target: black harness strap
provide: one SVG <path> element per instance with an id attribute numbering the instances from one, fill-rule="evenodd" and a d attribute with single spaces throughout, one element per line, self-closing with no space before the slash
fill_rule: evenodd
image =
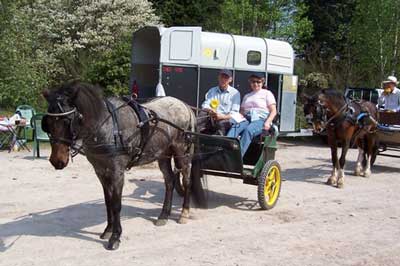
<path id="1" fill-rule="evenodd" d="M 136 101 L 125 96 L 121 98 L 126 102 L 127 106 L 128 105 L 133 109 L 137 116 L 139 120 L 139 124 L 138 127 L 140 128 L 141 132 L 141 139 L 139 147 L 142 151 L 144 147 L 150 131 L 150 126 L 148 122 L 152 120 L 146 112 L 144 107 L 142 106 Z"/>
<path id="2" fill-rule="evenodd" d="M 148 116 L 146 112 L 144 107 L 137 102 L 136 100 L 130 99 L 127 97 L 125 96 L 121 98 L 134 110 L 138 117 L 140 121 L 144 121 L 148 119 Z"/>
<path id="3" fill-rule="evenodd" d="M 57 142 L 64 143 L 69 146 L 73 150 L 72 157 L 79 153 L 86 155 L 83 151 L 84 147 L 92 153 L 101 154 L 114 154 L 112 155 L 127 154 L 133 157 L 128 165 L 128 169 L 135 165 L 140 159 L 146 146 L 146 145 L 153 135 L 159 122 L 164 123 L 184 133 L 186 132 L 186 130 L 165 119 L 161 118 L 153 111 L 148 109 L 137 102 L 126 97 L 122 97 L 126 104 L 116 107 L 109 99 L 104 99 L 105 104 L 109 114 L 105 120 L 96 127 L 98 130 L 110 117 L 112 120 L 114 144 L 105 144 L 101 143 L 78 145 L 76 143 L 78 134 L 74 130 L 77 119 L 81 119 L 81 115 L 75 108 L 69 111 L 65 112 L 63 107 L 58 101 L 57 105 L 62 113 L 47 113 L 47 115 L 52 116 L 62 117 L 69 120 L 69 125 L 72 137 L 72 140 L 61 138 L 54 139 L 50 135 L 50 141 L 53 143 Z M 124 142 L 117 113 L 122 107 L 126 107 L 128 105 L 133 109 L 138 118 L 139 122 L 137 126 L 140 130 L 140 141 L 139 145 L 131 147 L 125 143 L 129 142 L 129 138 Z M 97 130 L 94 130 L 86 139 L 93 136 Z M 73 115 L 72 118 L 68 116 Z"/>
<path id="4" fill-rule="evenodd" d="M 123 142 L 122 132 L 120 130 L 119 124 L 117 116 L 115 112 L 116 109 L 114 105 L 107 99 L 105 99 L 105 102 L 108 110 L 111 115 L 112 119 L 113 127 L 114 143 L 116 147 L 125 147 L 124 143 Z M 117 138 L 119 140 L 119 144 L 117 140 Z"/>

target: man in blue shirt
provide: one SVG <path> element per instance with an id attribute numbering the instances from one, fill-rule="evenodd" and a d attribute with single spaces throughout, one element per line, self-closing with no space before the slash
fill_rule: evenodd
<path id="1" fill-rule="evenodd" d="M 386 80 L 382 82 L 384 90 L 381 96 L 379 97 L 378 104 L 379 107 L 384 109 L 384 110 L 396 112 L 400 111 L 400 91 L 396 86 L 400 82 L 398 82 L 396 77 L 392 76 L 389 76 Z"/>
<path id="2" fill-rule="evenodd" d="M 234 112 L 238 113 L 240 109 L 240 95 L 239 91 L 229 85 L 232 81 L 232 71 L 228 70 L 220 70 L 218 77 L 218 86 L 210 88 L 206 95 L 205 100 L 202 105 L 202 109 L 210 115 L 213 120 L 217 122 L 217 127 L 221 134 L 226 135 L 227 131 L 230 129 L 231 125 L 230 119 L 231 119 Z M 212 102 L 219 102 L 216 108 L 212 106 Z M 202 114 L 198 115 L 201 116 Z"/>

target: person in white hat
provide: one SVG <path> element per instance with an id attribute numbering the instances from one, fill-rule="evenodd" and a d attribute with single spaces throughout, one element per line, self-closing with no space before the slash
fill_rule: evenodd
<path id="1" fill-rule="evenodd" d="M 386 80 L 382 82 L 384 90 L 382 94 L 379 98 L 378 103 L 379 108 L 382 109 L 389 111 L 396 111 L 394 112 L 400 111 L 400 91 L 396 86 L 398 83 L 397 78 L 393 76 L 389 76 Z"/>

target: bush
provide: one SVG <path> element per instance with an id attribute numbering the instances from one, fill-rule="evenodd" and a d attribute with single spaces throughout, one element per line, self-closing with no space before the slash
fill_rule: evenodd
<path id="1" fill-rule="evenodd" d="M 87 64 L 86 74 L 83 77 L 83 79 L 95 84 L 98 84 L 104 88 L 104 92 L 106 96 L 115 95 L 129 95 L 129 84 L 130 62 L 130 56 L 131 50 L 130 43 L 130 39 L 126 37 L 118 43 L 109 51 L 102 54 Z"/>
<path id="2" fill-rule="evenodd" d="M 300 81 L 302 89 L 302 93 L 305 93 L 311 95 L 322 89 L 324 89 L 329 88 L 329 84 L 330 76 L 327 74 L 315 72 L 308 74 L 305 78 L 305 79 Z"/>

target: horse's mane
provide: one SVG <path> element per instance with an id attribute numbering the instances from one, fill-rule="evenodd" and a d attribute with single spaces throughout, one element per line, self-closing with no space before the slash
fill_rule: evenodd
<path id="1" fill-rule="evenodd" d="M 95 119 L 99 117 L 104 107 L 103 97 L 103 93 L 102 88 L 96 85 L 93 85 L 79 81 L 75 80 L 61 84 L 56 90 L 55 93 L 64 95 L 70 98 L 73 104 L 78 108 L 80 112 L 86 114 L 87 117 L 90 117 Z"/>
<path id="2" fill-rule="evenodd" d="M 345 99 L 342 93 L 341 92 L 334 89 L 323 89 L 317 94 L 319 95 L 323 95 L 323 96 L 326 100 L 330 102 L 334 105 L 339 107 L 344 105 L 345 103 Z"/>

